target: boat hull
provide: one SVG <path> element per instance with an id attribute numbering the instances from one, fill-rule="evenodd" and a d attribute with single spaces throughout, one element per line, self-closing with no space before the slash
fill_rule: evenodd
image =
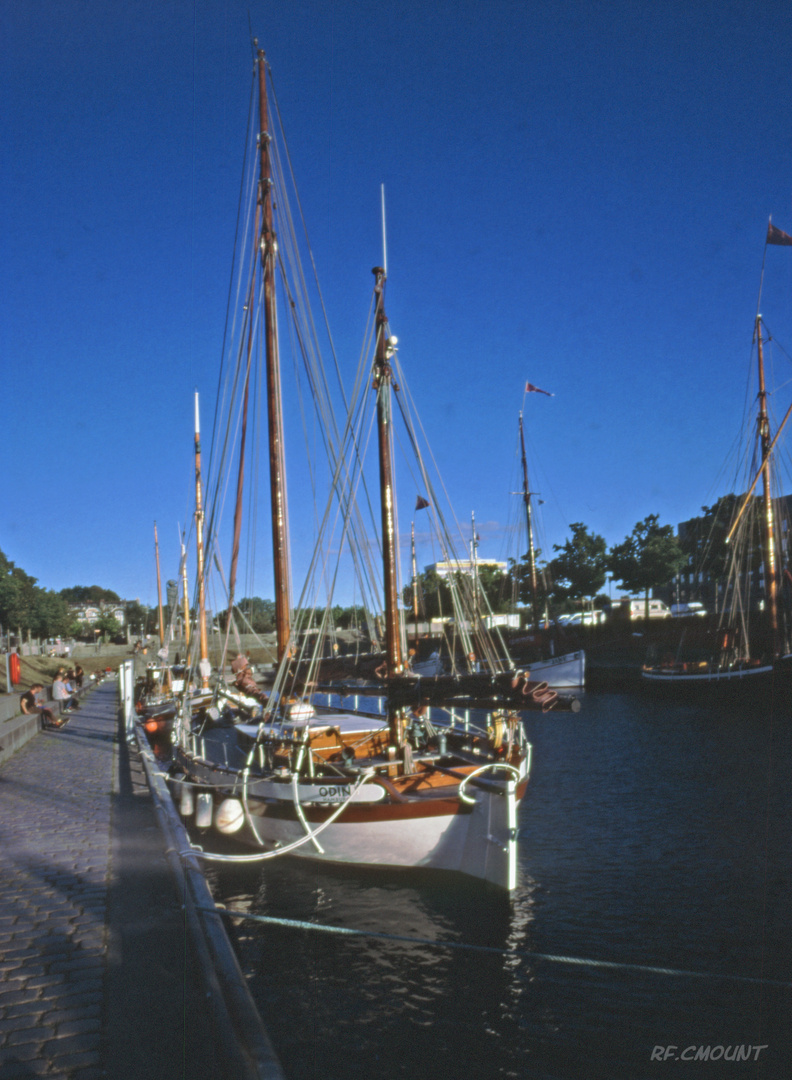
<path id="1" fill-rule="evenodd" d="M 303 781 L 298 786 L 300 804 L 296 806 L 291 781 L 252 780 L 245 789 L 236 774 L 212 763 L 180 758 L 192 782 L 215 790 L 215 819 L 224 799 L 239 800 L 241 826 L 234 838 L 262 851 L 274 851 L 302 841 L 290 854 L 302 858 L 367 867 L 424 868 L 464 873 L 510 891 L 516 887 L 516 810 L 527 784 L 527 773 L 517 781 L 489 780 L 470 784 L 466 792 L 472 803 L 461 799 L 456 785 L 430 795 L 392 801 L 375 782 L 363 783 L 336 819 L 322 829 L 322 825 L 340 807 L 339 799 L 349 798 L 350 785 L 335 790 L 317 785 L 313 796 Z M 307 833 L 317 832 L 316 839 L 306 839 Z"/>
<path id="2" fill-rule="evenodd" d="M 753 684 L 765 681 L 771 682 L 774 672 L 774 665 L 763 665 L 758 667 L 735 670 L 696 672 L 663 671 L 662 669 L 644 669 L 641 673 L 642 679 L 655 685 L 678 686 L 703 685 L 736 685 L 740 683 Z"/>
<path id="3" fill-rule="evenodd" d="M 575 652 L 528 664 L 524 668 L 529 674 L 531 681 L 544 681 L 553 690 L 577 691 L 584 689 L 585 679 L 585 653 L 582 649 Z"/>

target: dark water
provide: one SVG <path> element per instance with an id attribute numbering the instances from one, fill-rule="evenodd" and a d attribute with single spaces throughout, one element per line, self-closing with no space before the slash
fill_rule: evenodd
<path id="1" fill-rule="evenodd" d="M 736 706 L 660 704 L 641 694 L 589 694 L 580 714 L 526 715 L 525 725 L 534 749 L 532 780 L 521 808 L 520 885 L 510 900 L 466 879 L 423 873 L 354 872 L 295 860 L 275 860 L 262 869 L 211 869 L 213 891 L 227 906 L 269 915 L 507 951 L 463 950 L 237 923 L 240 961 L 290 1080 L 355 1080 L 359 1078 L 573 1080 L 697 1077 L 792 1078 L 792 990 L 768 982 L 792 983 L 792 941 L 790 935 L 792 721 L 789 702 Z M 560 963 L 524 952 L 689 971 L 706 977 Z M 710 1048 L 716 1060 L 683 1060 Z M 739 1046 L 742 1060 L 727 1061 Z"/>

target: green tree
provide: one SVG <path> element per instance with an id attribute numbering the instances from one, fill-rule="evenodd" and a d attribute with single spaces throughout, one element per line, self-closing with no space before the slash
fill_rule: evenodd
<path id="1" fill-rule="evenodd" d="M 275 629 L 275 601 L 258 597 L 246 597 L 237 602 L 234 606 L 237 611 L 242 613 L 247 622 L 255 633 L 260 634 L 269 633 Z M 227 627 L 228 611 L 224 610 L 217 614 L 218 623 L 224 632 Z M 247 629 L 247 625 L 243 622 L 239 629 Z M 237 614 L 237 621 L 239 626 L 240 622 Z"/>
<path id="2" fill-rule="evenodd" d="M 480 565 L 477 571 L 479 588 L 486 598 L 489 610 L 495 613 L 509 612 L 511 605 L 511 584 L 509 575 L 496 567 L 485 565 Z"/>
<path id="3" fill-rule="evenodd" d="M 132 601 L 126 605 L 126 619 L 132 633 L 139 636 L 144 633 L 148 614 L 148 609 L 137 601 Z"/>
<path id="4" fill-rule="evenodd" d="M 0 622 L 6 629 L 27 631 L 31 630 L 37 591 L 35 578 L 31 577 L 18 567 L 0 551 Z"/>
<path id="5" fill-rule="evenodd" d="M 62 589 L 59 594 L 70 604 L 75 606 L 87 604 L 98 605 L 104 602 L 111 603 L 120 603 L 120 598 L 113 590 L 104 589 L 97 585 L 90 586 L 78 586 Z"/>
<path id="6" fill-rule="evenodd" d="M 418 574 L 419 620 L 454 616 L 454 609 L 451 586 L 446 578 L 438 574 L 435 569 L 428 569 Z M 408 612 L 412 612 L 413 603 L 412 584 L 404 588 L 402 596 L 403 603 Z"/>
<path id="7" fill-rule="evenodd" d="M 620 581 L 628 591 L 645 594 L 645 615 L 648 619 L 649 594 L 651 589 L 668 584 L 680 570 L 687 560 L 670 525 L 660 526 L 658 515 L 649 515 L 641 522 L 637 523 L 632 532 L 622 543 L 611 548 L 608 559 L 608 567 L 616 580 Z"/>
<path id="8" fill-rule="evenodd" d="M 60 594 L 53 591 L 36 588 L 34 597 L 30 621 L 30 628 L 33 634 L 40 638 L 69 636 L 74 621 L 69 610 L 69 606 Z"/>
<path id="9" fill-rule="evenodd" d="M 94 633 L 97 629 L 105 636 L 111 638 L 115 637 L 122 633 L 123 628 L 116 618 L 111 613 L 103 613 L 93 624 Z"/>
<path id="10" fill-rule="evenodd" d="M 573 523 L 569 527 L 573 535 L 562 545 L 553 545 L 553 549 L 559 553 L 548 565 L 554 583 L 553 594 L 559 600 L 580 600 L 593 597 L 605 583 L 608 564 L 606 540 L 601 536 L 593 533 L 582 523 Z"/>

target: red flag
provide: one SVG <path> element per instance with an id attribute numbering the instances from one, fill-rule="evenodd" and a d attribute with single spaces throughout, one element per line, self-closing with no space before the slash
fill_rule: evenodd
<path id="1" fill-rule="evenodd" d="M 525 393 L 534 392 L 545 394 L 547 396 L 554 396 L 554 395 L 537 387 L 529 382 L 526 382 L 525 387 Z M 792 237 L 790 241 L 792 244 Z"/>
<path id="2" fill-rule="evenodd" d="M 766 243 L 771 244 L 785 246 L 792 246 L 792 236 L 774 226 L 769 221 Z"/>

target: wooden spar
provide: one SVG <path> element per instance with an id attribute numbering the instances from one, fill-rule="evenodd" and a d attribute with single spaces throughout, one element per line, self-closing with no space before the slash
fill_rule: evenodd
<path id="1" fill-rule="evenodd" d="M 182 573 L 183 607 L 184 629 L 184 639 L 185 659 L 189 649 L 190 639 L 190 623 L 189 594 L 187 568 L 187 559 L 186 548 L 182 534 L 181 553 Z"/>
<path id="2" fill-rule="evenodd" d="M 389 678 L 400 674 L 405 670 L 399 621 L 397 572 L 395 495 L 393 481 L 391 387 L 393 380 L 390 358 L 393 354 L 395 342 L 388 336 L 388 325 L 384 307 L 385 271 L 376 266 L 372 271 L 375 277 L 375 305 L 376 346 L 373 387 L 377 392 L 377 412 L 382 538 L 385 616 L 385 645 L 387 672 Z M 390 710 L 389 722 L 391 743 L 398 748 L 403 744 L 403 718 L 400 710 Z"/>
<path id="3" fill-rule="evenodd" d="M 531 597 L 532 623 L 535 630 L 537 624 L 537 602 L 538 590 L 534 542 L 533 535 L 531 497 L 529 486 L 522 413 L 519 413 L 519 427 L 523 480 L 523 494 L 529 550 L 529 562 L 531 577 Z"/>
<path id="4" fill-rule="evenodd" d="M 205 602 L 205 585 L 202 496 L 200 428 L 199 419 L 199 398 L 197 390 L 195 396 L 195 467 L 196 509 L 195 513 L 196 529 L 198 595 L 198 613 L 201 685 L 204 690 L 209 686 L 208 650 Z"/>
<path id="5" fill-rule="evenodd" d="M 276 614 L 277 658 L 281 660 L 289 647 L 290 627 L 290 594 L 286 497 L 280 377 L 276 325 L 276 309 L 274 279 L 277 242 L 273 227 L 272 198 L 272 172 L 270 160 L 270 135 L 268 129 L 268 113 L 265 53 L 258 49 L 257 57 L 260 128 L 259 140 L 260 174 L 258 200 L 261 213 L 260 249 L 263 273 L 270 471 L 273 560 Z"/>
<path id="6" fill-rule="evenodd" d="M 376 280 L 376 332 L 377 336 L 374 387 L 377 391 L 377 410 L 384 584 L 386 653 L 389 677 L 401 673 L 404 669 L 398 613 L 398 596 L 396 562 L 396 526 L 392 455 L 392 425 L 391 398 L 392 370 L 389 363 L 392 347 L 387 331 L 387 319 L 384 309 L 384 271 L 378 267 L 373 270 Z"/>
<path id="7" fill-rule="evenodd" d="M 163 613 L 160 566 L 157 527 L 155 520 L 154 525 L 155 559 L 156 565 L 158 600 L 158 619 L 160 646 L 161 650 L 165 642 L 164 619 Z"/>
<path id="8" fill-rule="evenodd" d="M 774 527 L 770 469 L 770 446 L 771 442 L 767 409 L 765 379 L 763 359 L 763 343 L 761 331 L 761 315 L 756 316 L 756 330 L 759 378 L 759 408 L 758 427 L 762 456 L 762 469 L 764 536 L 765 592 L 768 603 L 769 623 L 773 641 L 774 652 L 778 652 L 778 627 L 777 574 L 775 552 Z"/>
<path id="9" fill-rule="evenodd" d="M 416 556 L 415 545 L 415 534 L 414 521 L 411 524 L 411 560 L 412 582 L 412 594 L 413 616 L 415 627 L 415 636 L 418 637 L 418 630 L 417 626 L 419 613 L 418 604 L 418 586 Z"/>

